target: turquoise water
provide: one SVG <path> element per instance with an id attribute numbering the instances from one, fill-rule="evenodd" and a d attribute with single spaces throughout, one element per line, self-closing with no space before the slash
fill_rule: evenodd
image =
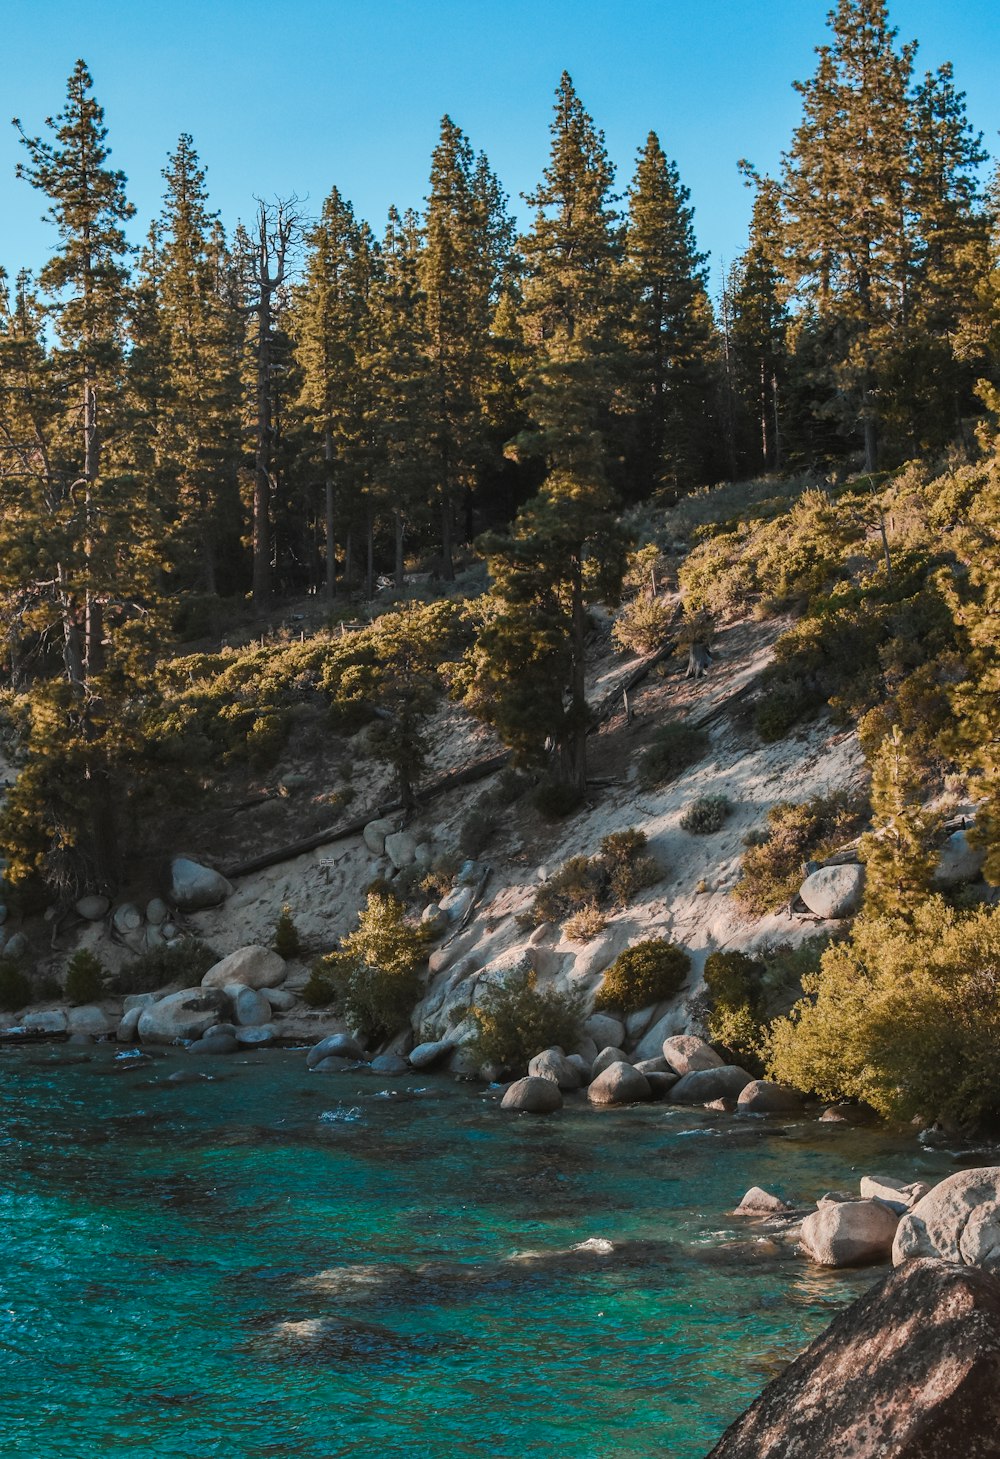
<path id="1" fill-rule="evenodd" d="M 143 1068 L 110 1049 L 41 1048 L 0 1053 L 3 1255 L 0 1297 L 0 1454 L 39 1458 L 142 1454 L 147 1459 L 371 1456 L 375 1459 L 514 1459 L 571 1454 L 577 1459 L 695 1459 L 792 1355 L 873 1279 L 871 1273 L 829 1274 L 775 1251 L 726 1214 L 752 1183 L 807 1200 L 871 1171 L 929 1177 L 954 1169 L 948 1156 L 882 1133 L 808 1122 L 752 1121 L 662 1106 L 606 1112 L 575 1106 L 545 1120 L 499 1113 L 497 1093 L 439 1078 L 307 1074 L 302 1053 L 263 1051 L 215 1062 L 172 1053 Z M 211 1081 L 171 1083 L 170 1073 L 212 1070 Z M 588 1239 L 614 1246 L 574 1251 Z"/>

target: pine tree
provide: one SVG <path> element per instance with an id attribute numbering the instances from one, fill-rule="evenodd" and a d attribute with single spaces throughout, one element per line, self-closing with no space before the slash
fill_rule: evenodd
<path id="1" fill-rule="evenodd" d="M 777 183 L 746 170 L 756 190 L 747 249 L 739 261 L 731 294 L 732 315 L 731 334 L 734 357 L 735 386 L 746 416 L 753 424 L 748 470 L 780 469 L 782 462 L 782 419 L 784 387 L 788 370 L 787 330 L 789 321 L 782 285 L 780 195 Z"/>
<path id="2" fill-rule="evenodd" d="M 862 432 L 866 471 L 877 469 L 879 429 L 885 411 L 880 396 L 887 365 L 899 343 L 913 263 L 907 216 L 911 164 L 909 152 L 910 116 L 908 93 L 915 44 L 896 47 L 896 31 L 889 27 L 885 0 L 841 0 L 830 18 L 833 42 L 818 49 L 819 62 L 813 79 L 795 85 L 803 100 L 803 117 L 785 159 L 782 187 L 787 255 L 791 281 L 809 317 L 827 329 L 827 346 L 831 356 L 827 401 L 843 410 L 846 423 Z"/>
<path id="3" fill-rule="evenodd" d="M 681 184 L 676 165 L 666 158 L 655 132 L 650 132 L 639 156 L 629 196 L 629 211 L 625 237 L 625 278 L 628 296 L 626 332 L 630 367 L 628 389 L 632 417 L 631 488 L 640 499 L 662 485 L 682 490 L 703 476 L 711 388 L 709 358 L 712 318 L 706 290 L 705 256 L 697 251 L 688 189 Z"/>
<path id="4" fill-rule="evenodd" d="M 226 296 L 227 249 L 217 215 L 209 211 L 205 176 L 190 136 L 182 133 L 163 173 L 167 186 L 159 226 L 158 323 L 166 348 L 165 378 L 148 396 L 161 413 L 157 455 L 167 498 L 163 508 L 170 523 L 171 546 L 182 584 L 191 582 L 208 594 L 217 592 L 221 564 L 232 556 L 239 527 L 238 472 L 242 447 L 239 436 L 239 361 L 240 317 Z"/>
<path id="5" fill-rule="evenodd" d="M 941 817 L 923 809 L 920 778 L 896 725 L 874 755 L 871 792 L 874 829 L 863 837 L 858 852 L 866 867 L 864 910 L 870 916 L 907 916 L 929 893 L 936 860 L 935 840 Z"/>
<path id="6" fill-rule="evenodd" d="M 524 200 L 537 211 L 530 232 L 521 242 L 523 257 L 523 296 L 521 323 L 524 339 L 533 356 L 526 377 L 526 409 L 532 423 L 515 443 L 520 455 L 538 455 L 551 467 L 577 475 L 581 480 L 602 481 L 605 477 L 607 440 L 611 429 L 611 401 L 621 373 L 621 347 L 618 339 L 621 239 L 612 193 L 614 174 L 602 134 L 582 106 L 568 74 L 563 73 L 556 95 L 549 162 L 540 185 Z"/>
<path id="7" fill-rule="evenodd" d="M 297 403 L 321 455 L 324 490 L 325 589 L 328 602 L 336 592 L 337 495 L 342 497 L 342 513 L 361 497 L 366 471 L 366 390 L 363 363 L 372 331 L 374 252 L 367 227 L 356 222 L 352 207 L 334 187 L 325 201 L 319 222 L 305 237 L 309 248 L 303 280 L 296 293 L 292 327 L 302 382 Z"/>

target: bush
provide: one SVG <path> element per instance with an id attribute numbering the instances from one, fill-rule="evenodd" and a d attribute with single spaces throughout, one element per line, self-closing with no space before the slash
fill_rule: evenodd
<path id="1" fill-rule="evenodd" d="M 532 905 L 531 920 L 537 925 L 548 921 L 557 923 L 586 906 L 600 904 L 604 890 L 602 868 L 596 859 L 579 856 L 568 859 L 539 889 Z"/>
<path id="2" fill-rule="evenodd" d="M 11 958 L 0 956 L 0 1007 L 5 1011 L 17 1011 L 31 1001 L 31 985 L 27 977 Z"/>
<path id="3" fill-rule="evenodd" d="M 557 1046 L 572 1052 L 582 1036 L 584 1016 L 582 1003 L 576 997 L 551 989 L 539 990 L 534 972 L 527 970 L 512 975 L 501 985 L 493 985 L 477 992 L 477 1002 L 469 1012 L 478 1028 L 469 1045 L 481 1063 L 492 1063 L 517 1071 L 524 1071 L 533 1056 L 548 1047 Z"/>
<path id="4" fill-rule="evenodd" d="M 826 948 L 818 971 L 802 979 L 806 996 L 786 1018 L 772 1025 L 769 1066 L 773 1077 L 826 1100 L 844 1096 L 866 1101 L 887 1118 L 940 1118 L 958 1127 L 1000 1122 L 1000 907 L 959 912 L 937 895 L 918 905 L 906 920 L 883 917 L 858 920 L 849 941 Z"/>
<path id="5" fill-rule="evenodd" d="M 690 959 L 682 949 L 662 939 L 653 939 L 638 943 L 624 951 L 606 971 L 594 1008 L 619 1010 L 626 1014 L 671 998 L 682 988 L 690 970 Z"/>
<path id="6" fill-rule="evenodd" d="M 766 743 L 773 743 L 784 738 L 797 723 L 823 706 L 824 700 L 822 695 L 791 679 L 774 679 L 758 704 L 754 714 L 754 727 L 760 739 Z"/>
<path id="7" fill-rule="evenodd" d="M 663 870 L 654 859 L 644 854 L 647 842 L 645 833 L 633 827 L 624 831 L 609 834 L 601 840 L 599 856 L 591 858 L 580 856 L 571 858 L 561 866 L 537 892 L 527 921 L 536 925 L 546 921 L 559 922 L 590 909 L 594 915 L 604 908 L 625 907 L 639 891 L 660 879 Z"/>
<path id="8" fill-rule="evenodd" d="M 79 949 L 68 962 L 65 976 L 63 992 L 68 1002 L 74 1005 L 84 1005 L 100 1000 L 106 994 L 105 969 L 99 959 L 88 949 Z"/>
<path id="9" fill-rule="evenodd" d="M 634 828 L 605 835 L 600 844 L 600 861 L 610 895 L 615 905 L 623 907 L 629 904 L 638 892 L 656 883 L 663 876 L 662 868 L 655 859 L 645 854 L 647 839 L 645 833 Z"/>
<path id="10" fill-rule="evenodd" d="M 743 856 L 741 877 L 732 893 L 749 913 L 760 918 L 792 900 L 803 880 L 802 864 L 809 859 L 821 859 L 858 834 L 867 820 L 867 806 L 861 798 L 839 790 L 801 803 L 780 802 L 769 810 L 767 820 L 767 839 L 758 845 L 749 847 Z"/>
<path id="11" fill-rule="evenodd" d="M 275 952 L 286 961 L 298 958 L 301 952 L 301 940 L 293 919 L 290 905 L 286 903 L 282 907 L 280 914 L 276 921 L 272 946 Z"/>
<path id="12" fill-rule="evenodd" d="M 337 993 L 334 977 L 334 970 L 328 959 L 319 958 L 312 964 L 309 978 L 301 991 L 300 997 L 311 1008 L 328 1007 L 336 1001 Z"/>
<path id="13" fill-rule="evenodd" d="M 585 943 L 600 935 L 607 927 L 607 918 L 594 903 L 583 907 L 569 917 L 563 925 L 563 932 L 566 938 L 571 941 Z"/>
<path id="14" fill-rule="evenodd" d="M 701 835 L 714 833 L 721 829 L 731 810 L 731 803 L 724 794 L 699 796 L 687 806 L 680 819 L 681 828 L 692 833 Z"/>
<path id="15" fill-rule="evenodd" d="M 219 960 L 219 954 L 209 946 L 196 939 L 180 939 L 170 944 L 149 949 L 124 966 L 111 981 L 114 991 L 121 993 L 134 993 L 156 991 L 170 983 L 179 982 L 187 988 L 199 985 L 204 975 Z"/>
<path id="16" fill-rule="evenodd" d="M 497 824 L 495 813 L 491 813 L 487 797 L 483 797 L 478 804 L 469 811 L 460 828 L 458 842 L 460 850 L 465 857 L 474 859 L 478 857 L 492 838 Z"/>
<path id="17" fill-rule="evenodd" d="M 422 930 L 406 922 L 402 904 L 393 896 L 370 893 L 356 930 L 344 939 L 341 949 L 323 958 L 310 979 L 314 997 L 330 988 L 332 997 L 342 1004 L 347 1017 L 365 1038 L 374 1039 L 393 1034 L 406 1023 L 420 993 L 419 969 L 426 957 L 427 937 Z"/>
<path id="18" fill-rule="evenodd" d="M 642 595 L 632 600 L 621 609 L 612 626 L 611 635 L 616 647 L 621 651 L 644 655 L 655 652 L 663 646 L 675 614 L 674 606 L 661 598 Z"/>
<path id="19" fill-rule="evenodd" d="M 680 722 L 664 724 L 657 732 L 652 743 L 643 755 L 639 765 L 639 782 L 642 787 L 648 789 L 655 788 L 675 778 L 685 769 L 702 757 L 708 747 L 708 736 L 704 731 Z"/>
<path id="20" fill-rule="evenodd" d="M 535 789 L 532 799 L 535 808 L 545 820 L 554 821 L 566 818 L 581 807 L 583 797 L 575 787 L 556 781 L 545 781 Z"/>

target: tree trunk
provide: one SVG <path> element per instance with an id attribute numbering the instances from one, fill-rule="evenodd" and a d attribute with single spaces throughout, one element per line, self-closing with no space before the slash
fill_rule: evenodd
<path id="1" fill-rule="evenodd" d="M 562 758 L 563 779 L 582 795 L 586 789 L 586 748 L 588 725 L 588 710 L 585 686 L 586 611 L 583 598 L 582 563 L 578 563 L 574 575 L 572 591 L 572 645 L 571 718 L 570 735 L 565 745 Z"/>
<path id="2" fill-rule="evenodd" d="M 441 568 L 441 579 L 446 582 L 453 582 L 455 577 L 453 555 L 452 503 L 447 488 L 445 488 L 441 505 L 441 545 L 442 549 Z"/>
<path id="3" fill-rule="evenodd" d="M 324 441 L 325 483 L 325 547 L 326 553 L 325 590 L 327 602 L 332 603 L 336 593 L 336 560 L 334 510 L 335 504 L 333 470 L 333 446 L 331 433 L 327 428 Z"/>
<path id="4" fill-rule="evenodd" d="M 365 595 L 369 601 L 373 599 L 375 590 L 374 571 L 374 518 L 370 509 L 366 517 L 366 562 Z"/>
<path id="5" fill-rule="evenodd" d="M 395 586 L 398 591 L 402 591 L 404 587 L 404 522 L 402 512 L 397 510 L 394 514 L 395 538 L 395 556 L 394 579 Z"/>
<path id="6" fill-rule="evenodd" d="M 272 430 L 270 383 L 270 299 L 263 291 L 258 314 L 255 468 L 252 513 L 252 593 L 254 605 L 259 608 L 267 604 L 271 589 L 271 552 L 270 529 L 271 491 L 270 454 Z"/>

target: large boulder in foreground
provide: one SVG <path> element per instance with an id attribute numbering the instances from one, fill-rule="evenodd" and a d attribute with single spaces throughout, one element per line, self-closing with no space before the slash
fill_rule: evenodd
<path id="1" fill-rule="evenodd" d="M 699 1104 L 721 1099 L 737 1099 L 743 1090 L 753 1082 L 753 1076 L 740 1066 L 722 1065 L 716 1068 L 697 1069 L 682 1076 L 670 1091 L 669 1097 L 672 1102 L 688 1104 Z"/>
<path id="2" fill-rule="evenodd" d="M 255 945 L 248 945 L 238 949 L 212 966 L 202 978 L 202 988 L 224 988 L 228 984 L 239 984 L 255 990 L 280 985 L 285 979 L 287 971 L 284 960 L 270 949 Z"/>
<path id="3" fill-rule="evenodd" d="M 889 1260 L 899 1219 L 898 1213 L 879 1200 L 862 1199 L 847 1201 L 822 1200 L 816 1211 L 807 1216 L 802 1225 L 800 1240 L 805 1253 L 819 1265 L 838 1268 L 876 1264 Z"/>
<path id="4" fill-rule="evenodd" d="M 176 856 L 170 862 L 170 899 L 181 911 L 195 911 L 220 905 L 234 890 L 229 881 L 213 868 L 207 867 L 188 857 Z"/>
<path id="5" fill-rule="evenodd" d="M 986 1167 L 958 1172 L 933 1187 L 900 1222 L 891 1256 L 895 1265 L 916 1257 L 935 1257 L 964 1266 L 980 1266 L 1000 1273 L 1000 1167 Z"/>
<path id="6" fill-rule="evenodd" d="M 169 1044 L 179 1040 L 198 1040 L 227 1013 L 230 1006 L 229 1001 L 222 989 L 200 987 L 183 990 L 159 1000 L 142 1009 L 136 1031 L 141 1042 Z"/>
<path id="7" fill-rule="evenodd" d="M 909 1459 L 997 1459 L 1000 1442 L 1000 1281 L 986 1272 L 958 1268 L 940 1261 L 918 1260 L 895 1271 L 839 1315 L 825 1332 L 767 1386 L 750 1408 L 731 1426 L 706 1459 Z"/>

